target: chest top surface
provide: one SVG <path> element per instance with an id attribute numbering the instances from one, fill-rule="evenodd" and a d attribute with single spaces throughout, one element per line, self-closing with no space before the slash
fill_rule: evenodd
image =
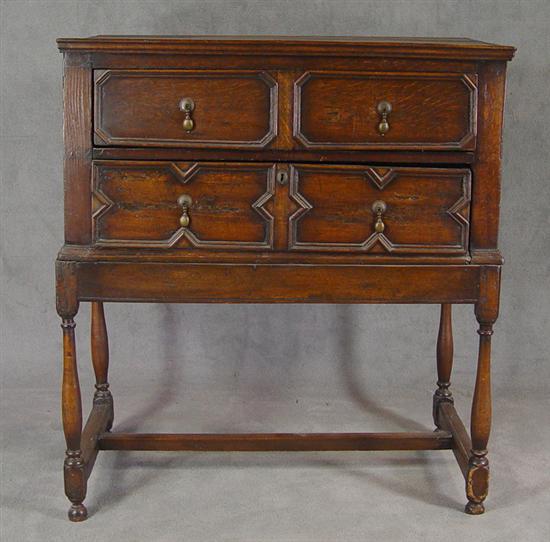
<path id="1" fill-rule="evenodd" d="M 465 38 L 390 37 L 334 36 L 203 36 L 138 36 L 99 35 L 83 38 L 58 38 L 57 43 L 60 50 L 110 52 L 131 52 L 148 51 L 167 52 L 234 53 L 245 52 L 249 55 L 282 54 L 310 55 L 323 54 L 362 55 L 394 57 L 489 59 L 510 60 L 515 52 L 514 47 L 489 43 Z"/>

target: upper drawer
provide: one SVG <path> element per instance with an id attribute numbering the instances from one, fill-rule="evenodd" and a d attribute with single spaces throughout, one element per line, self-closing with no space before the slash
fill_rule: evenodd
<path id="1" fill-rule="evenodd" d="M 95 103 L 94 144 L 99 145 L 241 148 L 265 148 L 275 138 L 277 129 L 277 83 L 268 73 L 256 71 L 226 71 L 140 70 L 96 70 L 95 75 Z"/>
<path id="2" fill-rule="evenodd" d="M 304 147 L 312 149 L 366 149 L 379 148 L 392 149 L 471 150 L 475 149 L 476 125 L 477 80 L 475 75 L 430 73 L 362 73 L 306 72 L 295 84 L 295 104 L 294 135 Z"/>

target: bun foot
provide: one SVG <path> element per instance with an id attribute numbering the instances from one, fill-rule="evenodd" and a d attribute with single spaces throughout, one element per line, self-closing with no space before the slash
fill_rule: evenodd
<path id="1" fill-rule="evenodd" d="M 485 512 L 485 508 L 483 504 L 481 503 L 477 503 L 470 501 L 466 504 L 465 509 L 465 513 L 472 515 L 480 515 L 484 513 Z"/>
<path id="2" fill-rule="evenodd" d="M 68 517 L 70 521 L 75 522 L 80 522 L 86 520 L 88 516 L 87 508 L 82 504 L 73 504 L 70 508 L 68 512 Z"/>

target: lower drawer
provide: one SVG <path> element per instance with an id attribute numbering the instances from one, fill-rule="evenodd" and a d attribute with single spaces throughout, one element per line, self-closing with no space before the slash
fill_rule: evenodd
<path id="1" fill-rule="evenodd" d="M 469 170 L 456 168 L 370 167 L 363 165 L 342 165 L 266 163 L 95 161 L 93 169 L 93 210 L 92 223 L 94 242 L 100 246 L 212 251 L 317 252 L 405 255 L 458 255 L 467 253 L 468 245 L 471 178 Z"/>

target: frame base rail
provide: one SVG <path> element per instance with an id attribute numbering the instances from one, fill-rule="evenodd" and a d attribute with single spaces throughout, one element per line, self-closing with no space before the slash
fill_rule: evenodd
<path id="1" fill-rule="evenodd" d="M 388 450 L 429 450 L 452 449 L 453 443 L 451 434 L 445 430 L 436 432 L 396 433 L 255 433 L 229 434 L 158 434 L 104 433 L 98 439 L 98 447 L 102 450 L 178 451 L 345 451 L 360 450 L 365 451 Z"/>

